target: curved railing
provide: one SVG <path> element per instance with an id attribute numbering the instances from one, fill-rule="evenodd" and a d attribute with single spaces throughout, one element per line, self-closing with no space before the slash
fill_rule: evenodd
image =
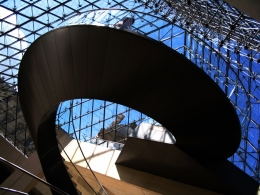
<path id="1" fill-rule="evenodd" d="M 43 170 L 47 180 L 68 193 L 75 194 L 76 191 L 70 180 L 61 158 L 55 135 L 55 125 L 56 113 L 59 103 L 73 98 L 91 98 L 102 99 L 122 104 L 131 107 L 148 115 L 163 125 L 175 136 L 177 141 L 175 145 L 200 162 L 210 161 L 217 162 L 225 159 L 230 156 L 236 151 L 241 139 L 240 123 L 232 105 L 217 84 L 198 67 L 177 52 L 158 42 L 131 32 L 104 27 L 86 26 L 71 26 L 57 29 L 46 34 L 34 42 L 25 53 L 19 71 L 18 82 L 21 106 L 39 155 Z M 127 93 L 131 90 L 136 93 Z"/>

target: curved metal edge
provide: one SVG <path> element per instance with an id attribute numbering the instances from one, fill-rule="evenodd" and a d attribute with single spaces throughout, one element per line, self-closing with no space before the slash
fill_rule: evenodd
<path id="1" fill-rule="evenodd" d="M 56 127 L 55 122 L 56 116 L 56 112 L 58 108 L 58 105 L 51 108 L 48 113 L 46 113 L 42 120 L 38 130 L 38 139 L 37 150 L 41 163 L 44 174 L 48 182 L 52 183 L 56 186 L 69 194 L 78 194 L 76 189 L 71 180 L 71 179 L 63 162 L 63 160 L 60 154 L 56 137 Z M 53 195 L 58 193 L 52 190 Z"/>
<path id="2" fill-rule="evenodd" d="M 23 57 L 19 72 L 18 83 L 20 93 L 20 100 L 22 109 L 23 109 L 26 121 L 31 125 L 29 127 L 38 152 L 43 168 L 46 177 L 49 182 L 54 181 L 56 185 L 65 191 L 71 194 L 77 193 L 74 186 L 73 186 L 65 168 L 59 153 L 58 145 L 55 136 L 55 122 L 56 112 L 58 107 L 57 104 L 47 109 L 44 115 L 40 121 L 39 129 L 30 128 L 35 126 L 31 123 L 37 124 L 39 122 L 33 120 L 33 113 L 29 114 L 31 108 L 28 108 L 30 104 L 27 99 L 28 98 L 26 92 L 20 92 L 27 89 L 26 88 L 22 89 L 21 85 L 27 86 L 24 80 L 26 69 L 25 70 L 26 63 Z M 221 118 L 230 118 L 227 120 L 233 121 L 234 126 L 232 138 L 230 141 L 230 135 L 227 137 L 223 136 L 220 141 L 219 148 L 223 149 L 221 141 L 224 143 L 232 142 L 229 149 L 228 149 L 231 153 L 236 151 L 241 139 L 241 132 L 239 120 L 233 107 L 223 92 L 211 78 L 207 75 L 198 67 L 194 65 L 187 59 L 170 48 L 163 44 L 147 38 L 148 37 L 142 37 L 150 42 L 164 48 L 168 52 L 169 52 L 177 58 L 179 58 L 184 62 L 191 65 L 191 69 L 192 69 L 210 84 L 210 86 L 216 90 L 223 100 L 217 103 L 212 105 L 212 109 L 220 110 L 222 109 L 226 111 Z M 210 145 L 212 140 L 194 140 L 193 137 L 196 133 L 190 131 L 191 135 L 183 133 L 180 135 L 172 131 L 173 135 L 177 137 L 177 143 L 176 145 L 192 156 L 204 159 L 209 159 L 205 154 L 207 153 L 211 156 L 210 146 L 207 151 L 207 145 L 199 145 L 193 149 L 192 147 L 194 143 L 199 144 L 201 141 Z M 217 121 L 206 115 L 206 111 L 203 111 L 204 115 L 202 114 L 205 118 L 199 120 L 199 116 L 194 116 L 193 120 L 187 122 L 187 129 L 193 125 L 199 128 L 200 120 L 206 120 L 210 130 L 211 121 Z M 129 105 L 126 101 L 128 100 L 123 100 L 104 98 L 104 96 L 96 96 L 94 95 L 89 98 L 100 99 L 105 99 L 109 101 L 116 102 L 133 108 L 142 112 L 139 108 L 134 105 Z M 64 27 L 50 32 L 35 41 L 36 42 L 51 33 L 55 33 L 59 30 L 76 27 L 76 25 L 72 27 Z M 26 52 L 25 56 L 30 54 L 32 52 L 34 43 Z M 172 124 L 172 120 L 165 121 L 164 119 L 166 128 Z M 144 113 L 156 119 L 158 115 L 149 115 L 149 111 L 144 111 Z M 93 28 L 104 28 L 113 31 L 118 31 L 118 30 L 105 27 L 90 27 Z M 131 35 L 140 37 L 140 35 L 131 33 Z M 64 101 L 72 98 L 66 98 L 58 101 Z M 216 137 L 213 144 L 215 144 L 216 140 L 220 137 Z M 182 136 L 182 139 L 178 140 L 178 136 Z M 199 149 L 205 152 L 200 153 Z M 81 26 L 79 28 L 85 28 L 87 27 Z M 203 136 L 203 131 L 199 133 Z M 158 120 L 158 122 L 165 124 L 159 120 Z M 130 33 L 126 32 L 122 31 L 122 33 Z M 24 83 L 20 84 L 22 80 Z M 81 98 L 75 96 L 74 98 Z M 35 107 L 33 111 L 37 110 Z M 219 158 L 222 159 L 223 155 Z M 222 106 L 219 106 L 220 102 Z M 214 157 L 218 159 L 218 156 Z"/>

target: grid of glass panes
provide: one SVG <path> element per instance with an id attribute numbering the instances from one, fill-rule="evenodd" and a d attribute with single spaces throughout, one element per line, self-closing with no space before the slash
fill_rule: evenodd
<path id="1" fill-rule="evenodd" d="M 175 1 L 115 1 L 111 0 L 101 1 L 86 1 L 80 0 L 76 1 L 42 0 L 9 0 L 1 2 L 0 11 L 0 39 L 1 97 L 1 115 L 6 117 L 1 122 L 2 136 L 9 137 L 9 141 L 28 155 L 34 149 L 25 125 L 18 125 L 22 118 L 17 97 L 17 76 L 20 60 L 27 47 L 41 35 L 53 29 L 63 21 L 77 14 L 95 10 L 111 8 L 120 11 L 106 20 L 107 23 L 116 21 L 125 16 L 135 16 L 134 30 L 162 42 L 183 54 L 194 62 L 210 75 L 226 93 L 234 105 L 240 118 L 243 132 L 242 142 L 236 154 L 229 159 L 247 173 L 259 181 L 259 152 L 260 148 L 259 129 L 259 101 L 260 97 L 259 90 L 259 64 L 260 60 L 259 43 L 259 23 L 220 0 L 214 0 L 206 1 L 202 0 L 190 1 L 179 0 Z M 9 100 L 16 97 L 16 105 L 9 106 Z M 18 133 L 24 136 L 20 140 Z M 94 21 L 98 19 L 94 17 Z"/>

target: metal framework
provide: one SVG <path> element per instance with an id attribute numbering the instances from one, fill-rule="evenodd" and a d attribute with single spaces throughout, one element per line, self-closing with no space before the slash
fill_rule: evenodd
<path id="1" fill-rule="evenodd" d="M 92 24 L 96 22 L 106 25 L 113 25 L 125 16 L 136 18 L 132 30 L 157 40 L 180 52 L 204 70 L 224 91 L 234 106 L 241 122 L 242 130 L 242 139 L 239 149 L 229 160 L 259 182 L 260 156 L 260 119 L 259 115 L 260 105 L 260 70 L 259 66 L 260 60 L 260 23 L 221 0 L 172 0 L 168 1 L 146 0 L 129 1 L 121 0 L 96 0 L 90 1 L 82 0 L 7 0 L 1 2 L 0 9 L 0 70 L 1 74 L 0 107 L 0 133 L 16 147 L 28 156 L 35 150 L 21 112 L 19 106 L 17 86 L 17 73 L 22 56 L 30 44 L 40 36 L 53 29 L 66 24 L 80 23 L 78 19 L 82 19 L 85 13 L 87 23 Z M 116 134 L 118 127 L 124 126 L 128 127 L 135 122 L 146 121 L 152 123 L 156 122 L 138 112 L 126 107 L 109 102 L 98 100 L 80 99 L 62 103 L 57 118 L 57 124 L 70 133 L 74 124 L 79 139 L 100 144 L 112 145 L 116 148 L 120 149 L 124 139 L 120 140 L 114 139 L 112 143 L 95 139 L 99 132 L 103 132 L 99 138 L 104 138 L 106 129 L 115 121 L 118 115 L 123 114 L 125 118 L 119 123 L 115 123 L 112 129 Z M 118 143 L 115 147 L 114 142 Z"/>

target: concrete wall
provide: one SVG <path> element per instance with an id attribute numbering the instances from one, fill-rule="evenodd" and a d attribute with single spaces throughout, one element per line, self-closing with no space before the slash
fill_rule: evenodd
<path id="1" fill-rule="evenodd" d="M 35 152 L 28 158 L 27 158 L 20 153 L 15 147 L 8 142 L 2 137 L 0 135 L 0 156 L 5 159 L 19 166 L 35 175 L 39 177 L 43 177 L 44 176 L 40 163 L 37 153 Z M 18 170 L 15 170 L 4 182 L 0 184 L 1 187 L 4 187 L 14 189 L 20 191 L 26 192 L 30 192 L 33 187 L 37 184 L 36 188 L 46 189 L 44 191 L 40 190 L 44 194 L 48 195 L 50 192 L 49 188 L 40 183 L 38 184 L 37 185 L 38 181 L 27 175 Z M 13 193 L 6 192 L 5 195 L 11 194 L 13 195 Z M 4 193 L 4 191 L 0 189 L 0 194 Z"/>
<path id="2" fill-rule="evenodd" d="M 116 160 L 120 153 L 120 151 L 107 148 L 91 144 L 90 143 L 80 142 L 81 147 L 86 158 L 91 168 L 95 172 L 97 177 L 105 188 L 112 194 L 175 194 L 188 195 L 192 194 L 194 195 L 198 194 L 199 195 L 217 195 L 218 193 L 213 192 L 206 190 L 182 183 L 160 177 L 139 171 L 115 164 Z M 60 152 L 66 162 L 67 166 L 70 166 L 69 160 L 65 153 L 66 152 L 69 157 L 73 163 L 77 165 L 87 181 L 89 181 L 97 190 L 98 185 L 94 178 L 90 173 L 82 155 L 78 146 L 76 140 L 73 140 L 65 147 L 65 152 Z M 74 168 L 70 168 L 71 171 Z"/>
<path id="3" fill-rule="evenodd" d="M 135 194 L 150 195 L 163 194 L 200 195 L 217 195 L 218 193 L 213 192 L 179 182 L 160 177 L 115 164 L 116 161 L 121 151 L 113 150 L 108 148 L 87 143 L 81 142 L 81 144 L 85 157 L 95 173 L 96 176 L 105 188 L 109 194 Z M 0 156 L 18 165 L 36 175 L 40 177 L 44 177 L 37 154 L 38 153 L 34 153 L 27 159 L 9 143 L 4 138 L 0 137 Z M 100 187 L 91 173 L 89 169 L 86 169 L 87 165 L 83 158 L 76 141 L 63 132 L 58 132 L 57 136 L 62 144 L 65 146 L 65 150 L 68 155 L 76 165 L 78 169 L 85 179 L 90 183 L 92 187 L 98 191 Z M 14 171 L 0 186 L 11 188 L 25 192 L 31 192 L 33 189 L 45 195 L 50 195 L 51 191 L 45 186 L 19 171 Z M 80 190 L 86 195 L 88 189 L 82 178 L 78 174 L 69 161 L 65 153 L 61 152 L 68 170 L 72 177 L 72 179 Z M 4 193 L 8 195 L 12 193 Z M 3 191 L 0 191 L 1 195 Z"/>

